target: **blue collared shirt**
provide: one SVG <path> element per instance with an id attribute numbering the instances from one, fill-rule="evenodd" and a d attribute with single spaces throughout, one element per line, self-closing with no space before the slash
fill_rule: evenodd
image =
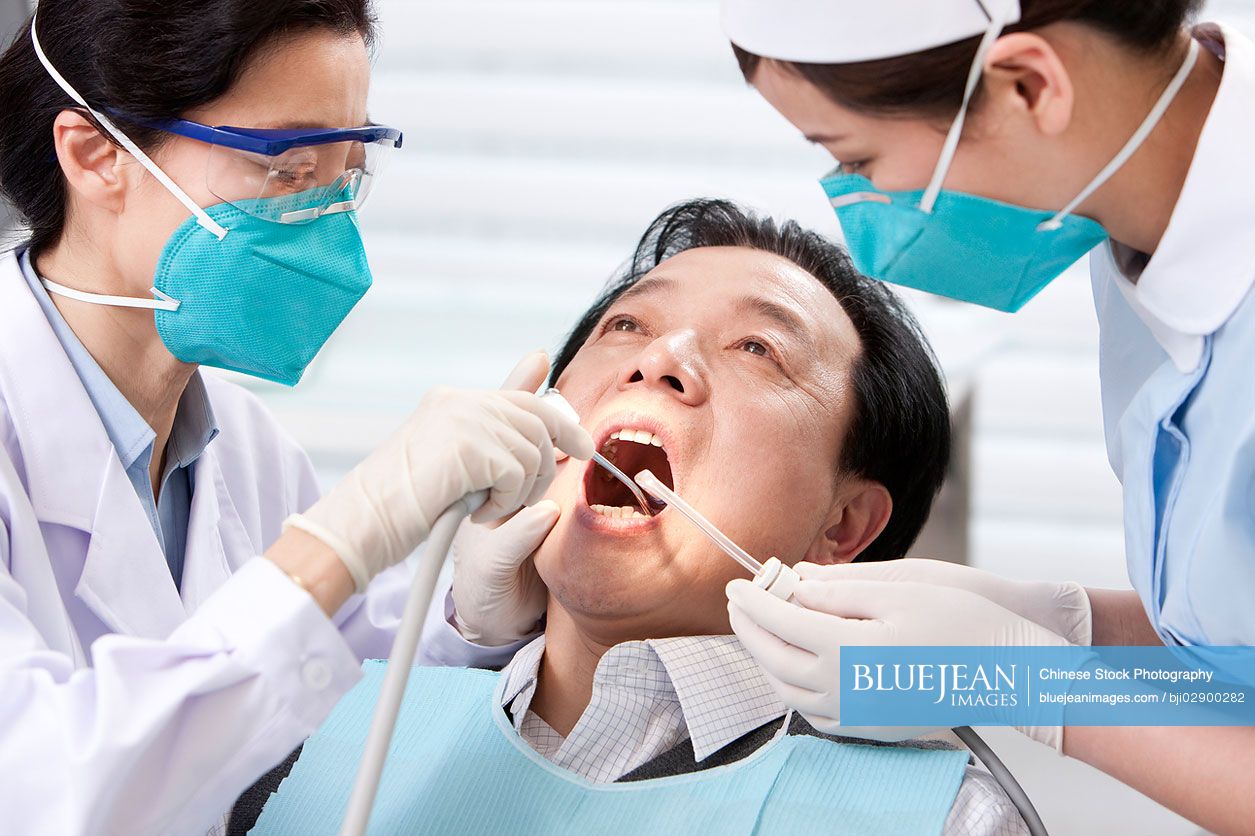
<path id="1" fill-rule="evenodd" d="M 20 253 L 20 262 L 24 276 L 81 381 L 127 474 L 152 525 L 177 587 L 181 587 L 184 557 L 195 478 L 195 463 L 211 440 L 217 435 L 218 427 L 199 371 L 191 377 L 178 405 L 167 445 L 159 499 L 155 499 L 149 470 L 154 450 L 155 432 L 108 377 L 67 324 L 36 275 L 27 251 Z"/>
<path id="2" fill-rule="evenodd" d="M 1109 461 L 1123 488 L 1125 551 L 1130 580 L 1161 639 L 1169 645 L 1255 645 L 1255 387 L 1252 383 L 1252 360 L 1255 356 L 1255 237 L 1249 233 L 1255 217 L 1255 168 L 1250 165 L 1249 137 L 1255 132 L 1255 43 L 1228 26 L 1202 23 L 1193 35 L 1225 63 L 1220 84 L 1167 226 L 1153 254 L 1139 253 L 1113 242 L 1096 249 L 1091 258 L 1091 273 L 1100 332 L 1099 352 L 1103 411 Z"/>

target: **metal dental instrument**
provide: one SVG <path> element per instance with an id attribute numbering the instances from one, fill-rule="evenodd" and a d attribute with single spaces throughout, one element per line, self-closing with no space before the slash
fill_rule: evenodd
<path id="1" fill-rule="evenodd" d="M 631 491 L 638 503 L 644 510 L 647 516 L 651 516 L 655 513 L 644 493 L 627 475 L 600 453 L 594 452 L 592 457 L 593 461 L 608 471 Z"/>
<path id="2" fill-rule="evenodd" d="M 626 486 L 633 495 L 647 516 L 654 516 L 654 511 L 645 495 L 637 484 L 599 452 L 593 451 L 592 460 L 607 471 Z M 541 394 L 541 398 L 553 404 L 564 411 L 578 423 L 579 419 L 578 415 L 556 388 L 550 387 Z"/>
<path id="3" fill-rule="evenodd" d="M 638 484 L 650 494 L 678 510 L 725 553 L 754 576 L 753 583 L 785 601 L 790 599 L 801 577 L 790 567 L 784 564 L 775 556 L 762 564 L 728 537 L 700 513 L 648 470 L 643 470 L 635 476 Z"/>

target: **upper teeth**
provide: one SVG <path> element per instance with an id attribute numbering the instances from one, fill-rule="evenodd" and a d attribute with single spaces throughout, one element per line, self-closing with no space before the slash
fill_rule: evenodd
<path id="1" fill-rule="evenodd" d="M 646 430 L 640 429 L 625 428 L 614 432 L 610 435 L 610 439 L 630 441 L 641 444 L 651 444 L 657 447 L 662 447 L 663 443 L 661 438 Z"/>

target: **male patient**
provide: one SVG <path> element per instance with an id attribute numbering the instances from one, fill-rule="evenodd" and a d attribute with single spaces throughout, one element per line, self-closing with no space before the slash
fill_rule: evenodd
<path id="1" fill-rule="evenodd" d="M 675 511 L 644 515 L 627 489 L 589 462 L 565 460 L 548 494 L 561 516 L 534 556 L 535 571 L 549 592 L 544 634 L 522 649 L 501 674 L 453 668 L 415 668 L 374 813 L 379 832 L 1024 833 L 1017 812 L 987 773 L 969 765 L 966 753 L 928 745 L 878 746 L 820 735 L 786 709 L 729 628 L 724 585 L 745 573 Z M 790 222 L 779 226 L 721 201 L 694 201 L 669 209 L 653 223 L 625 268 L 578 324 L 554 364 L 555 383 L 583 419 L 600 450 L 630 475 L 650 468 L 755 557 L 824 563 L 900 558 L 916 538 L 943 478 L 950 446 L 944 391 L 931 354 L 912 319 L 886 287 L 857 275 L 841 249 Z M 265 808 L 256 833 L 336 831 L 383 672 L 379 663 L 308 743 L 291 774 Z"/>

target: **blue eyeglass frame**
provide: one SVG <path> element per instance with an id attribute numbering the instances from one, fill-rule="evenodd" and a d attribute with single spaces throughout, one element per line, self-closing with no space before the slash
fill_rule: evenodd
<path id="1" fill-rule="evenodd" d="M 137 118 L 121 112 L 110 111 L 110 115 L 144 126 L 211 144 L 220 145 L 234 149 L 269 156 L 277 156 L 293 148 L 349 141 L 358 141 L 369 144 L 391 139 L 393 148 L 401 148 L 403 136 L 401 130 L 379 125 L 371 125 L 355 128 L 321 129 L 265 129 L 224 126 L 210 126 L 184 119 L 153 120 Z"/>

